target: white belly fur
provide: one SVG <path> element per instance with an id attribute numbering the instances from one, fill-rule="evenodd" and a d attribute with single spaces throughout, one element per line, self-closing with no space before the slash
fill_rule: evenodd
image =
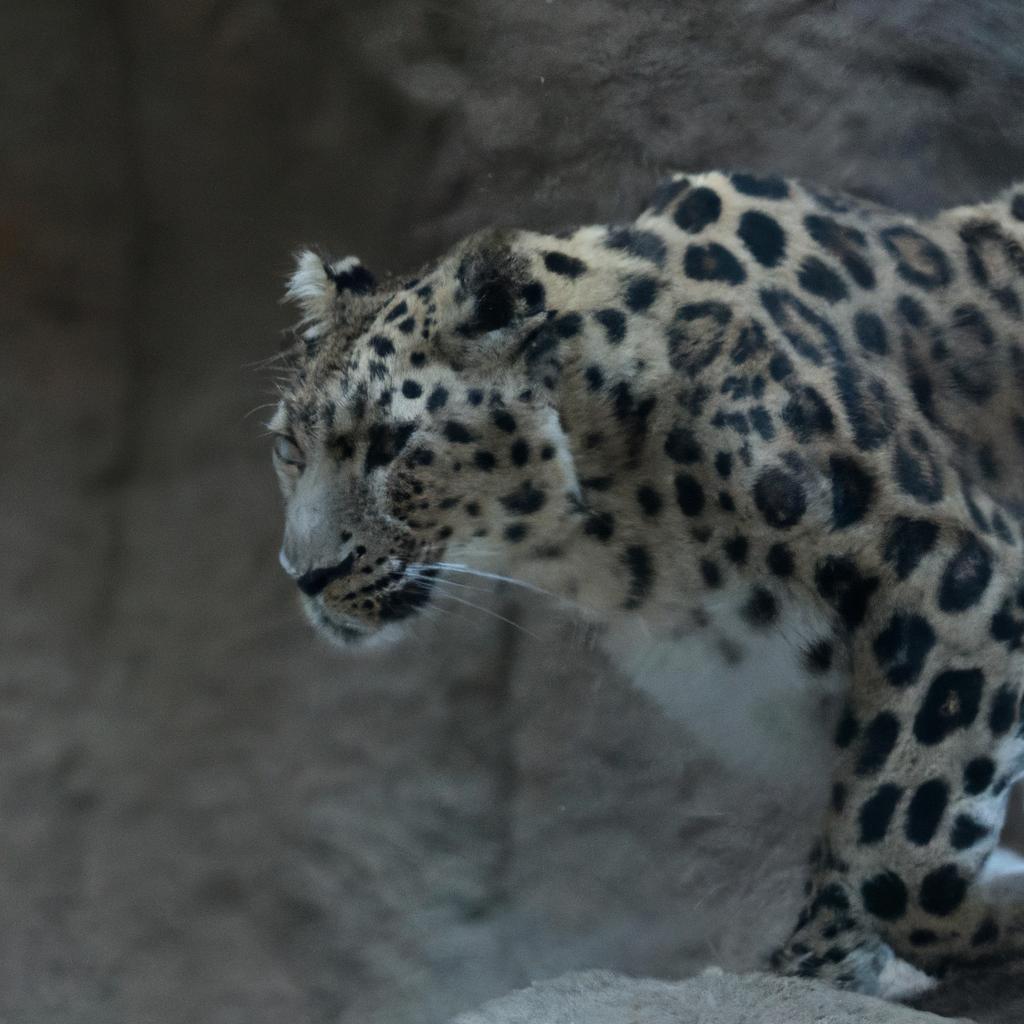
<path id="1" fill-rule="evenodd" d="M 720 592 L 701 608 L 710 623 L 676 638 L 651 629 L 638 616 L 619 619 L 603 634 L 602 642 L 613 661 L 637 687 L 652 697 L 668 715 L 685 722 L 697 743 L 729 769 L 769 787 L 824 799 L 832 765 L 831 735 L 849 679 L 845 660 L 838 649 L 829 672 L 812 675 L 803 667 L 802 654 L 808 644 L 831 635 L 830 624 L 812 609 L 789 599 L 781 604 L 779 617 L 772 626 L 757 630 L 742 618 L 741 609 L 748 592 Z M 722 652 L 731 646 L 732 659 Z"/>

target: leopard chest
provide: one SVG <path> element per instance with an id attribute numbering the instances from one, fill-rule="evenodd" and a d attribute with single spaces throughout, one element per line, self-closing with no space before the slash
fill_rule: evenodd
<path id="1" fill-rule="evenodd" d="M 831 736 L 849 680 L 848 655 L 837 640 L 831 623 L 815 609 L 794 599 L 769 594 L 774 605 L 770 623 L 759 623 L 747 589 L 718 591 L 712 599 L 681 611 L 672 627 L 654 627 L 638 617 L 622 617 L 609 625 L 601 640 L 614 665 L 667 715 L 682 722 L 697 748 L 717 758 L 727 769 L 763 780 L 767 784 L 811 790 L 823 789 L 832 760 Z"/>

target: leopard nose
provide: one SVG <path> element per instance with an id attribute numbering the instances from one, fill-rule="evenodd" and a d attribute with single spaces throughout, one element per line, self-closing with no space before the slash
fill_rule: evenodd
<path id="1" fill-rule="evenodd" d="M 323 591 L 329 584 L 350 574 L 355 560 L 355 553 L 352 552 L 337 565 L 310 570 L 298 577 L 296 583 L 300 590 L 308 596 L 313 597 Z"/>

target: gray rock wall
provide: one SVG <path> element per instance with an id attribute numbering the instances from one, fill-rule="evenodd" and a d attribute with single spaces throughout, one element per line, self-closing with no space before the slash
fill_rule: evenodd
<path id="1" fill-rule="evenodd" d="M 815 809 L 716 771 L 684 728 L 666 722 L 606 671 L 573 628 L 513 602 L 494 606 L 542 640 L 468 609 L 386 657 L 342 657 L 316 643 L 298 619 L 289 586 L 276 570 L 277 500 L 259 425 L 270 383 L 249 365 L 272 352 L 289 315 L 277 305 L 291 249 L 309 240 L 361 254 L 379 270 L 409 270 L 469 230 L 497 221 L 551 229 L 576 220 L 628 218 L 663 169 L 720 165 L 776 168 L 920 210 L 985 194 L 1024 174 L 1024 8 L 1008 0 L 802 3 L 784 0 L 572 4 L 565 0 L 380 0 L 372 6 L 314 0 L 9 0 L 0 7 L 0 274 L 1 559 L 6 571 L 0 713 L 0 1018 L 35 1022 L 433 1022 L 539 977 L 590 966 L 680 977 L 713 962 L 748 970 L 789 925 Z"/>

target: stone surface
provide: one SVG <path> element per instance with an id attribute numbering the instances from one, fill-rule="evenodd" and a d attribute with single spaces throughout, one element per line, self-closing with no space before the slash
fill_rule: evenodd
<path id="1" fill-rule="evenodd" d="M 575 1024 L 584 1020 L 589 1024 L 804 1024 L 936 1024 L 945 1018 L 857 994 L 833 991 L 817 983 L 762 974 L 734 975 L 713 967 L 687 981 L 673 983 L 649 979 L 637 979 L 605 971 L 574 973 L 540 983 L 484 1005 L 480 1010 L 459 1016 L 452 1024 Z"/>
<path id="2" fill-rule="evenodd" d="M 506 594 L 478 599 L 523 629 L 463 607 L 387 656 L 341 656 L 313 640 L 275 563 L 279 513 L 257 406 L 272 400 L 272 379 L 251 365 L 273 352 L 290 315 L 277 305 L 290 250 L 307 241 L 361 254 L 380 271 L 410 270 L 469 230 L 498 221 L 552 229 L 575 220 L 628 218 L 663 169 L 717 165 L 780 169 L 921 210 L 990 193 L 1024 171 L 1024 8 L 1004 1 L 807 4 L 781 0 L 569 4 L 566 0 L 384 0 L 369 6 L 310 0 L 9 0 L 0 7 L 0 418 L 3 663 L 0 697 L 0 1018 L 37 1024 L 436 1022 L 540 977 L 591 966 L 681 978 L 711 963 L 750 971 L 790 924 L 817 806 L 715 769 L 694 731 L 666 720 L 604 667 L 573 627 Z M 976 1021 L 1019 1020 L 1008 988 L 980 979 L 944 990 Z"/>

